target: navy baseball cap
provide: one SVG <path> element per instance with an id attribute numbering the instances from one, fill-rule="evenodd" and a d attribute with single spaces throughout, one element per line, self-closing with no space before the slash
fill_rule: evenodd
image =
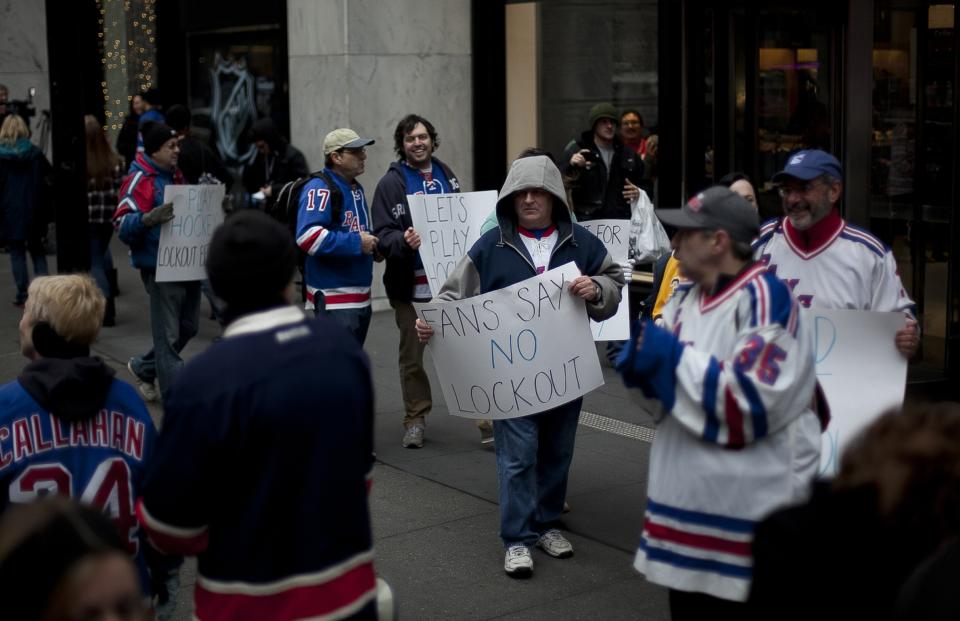
<path id="1" fill-rule="evenodd" d="M 833 155 L 821 150 L 815 149 L 811 150 L 802 150 L 791 155 L 784 169 L 773 176 L 772 181 L 781 182 L 789 178 L 794 178 L 805 181 L 811 180 L 822 175 L 827 174 L 838 179 L 843 179 L 841 164 Z"/>
<path id="2" fill-rule="evenodd" d="M 756 209 L 740 195 L 723 186 L 716 185 L 709 188 L 693 196 L 681 209 L 660 209 L 655 212 L 661 222 L 682 229 L 725 230 L 733 240 L 749 243 L 759 234 L 759 217 Z"/>

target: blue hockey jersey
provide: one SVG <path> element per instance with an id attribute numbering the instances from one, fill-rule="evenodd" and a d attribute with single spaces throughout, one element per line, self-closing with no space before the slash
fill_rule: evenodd
<path id="1" fill-rule="evenodd" d="M 124 542 L 140 568 L 144 587 L 149 586 L 140 541 L 140 532 L 135 513 L 135 501 L 141 485 L 147 459 L 152 453 L 156 431 L 146 407 L 132 386 L 113 377 L 113 371 L 97 358 L 43 358 L 28 364 L 18 379 L 0 387 L 0 512 L 10 503 L 31 501 L 45 494 L 59 494 L 98 508 L 114 521 Z"/>

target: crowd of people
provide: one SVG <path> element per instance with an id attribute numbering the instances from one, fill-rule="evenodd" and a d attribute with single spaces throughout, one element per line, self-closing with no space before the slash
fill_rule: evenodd
<path id="1" fill-rule="evenodd" d="M 374 468 L 373 381 L 364 345 L 370 323 L 373 264 L 385 260 L 384 284 L 400 336 L 398 364 L 403 402 L 401 447 L 422 449 L 433 399 L 423 357 L 435 329 L 418 317 L 413 303 L 432 300 L 407 196 L 462 192 L 456 172 L 438 157 L 439 131 L 423 115 L 407 114 L 395 126 L 392 162 L 368 202 L 360 178 L 373 140 L 345 127 L 331 130 L 323 140 L 324 167 L 315 172 L 267 118 L 255 122 L 249 135 L 258 152 L 240 179 L 254 203 L 237 209 L 225 198 L 225 219 L 210 239 L 205 281 L 157 281 L 159 233 L 176 212 L 163 195 L 167 185 L 235 182 L 212 148 L 191 133 L 190 111 L 182 105 L 163 110 L 153 90 L 136 97 L 114 153 L 96 117 L 86 117 L 91 274 L 50 276 L 40 249 L 50 165 L 29 140 L 23 119 L 9 114 L 0 128 L 0 205 L 17 288 L 21 353 L 30 361 L 16 380 L 0 387 L 0 490 L 0 594 L 16 619 L 168 618 L 176 604 L 182 556 L 198 556 L 193 615 L 198 619 L 374 619 L 385 613 L 375 572 L 368 497 Z M 651 298 L 634 310 L 631 339 L 610 349 L 617 370 L 658 422 L 651 450 L 645 516 L 634 566 L 651 582 L 668 588 L 671 618 L 807 618 L 829 593 L 845 616 L 860 615 L 866 602 L 872 618 L 951 619 L 960 609 L 951 579 L 958 569 L 960 524 L 960 408 L 950 403 L 883 415 L 850 447 L 834 480 L 817 479 L 822 434 L 834 416 L 816 379 L 813 329 L 804 308 L 832 308 L 901 313 L 904 324 L 889 337 L 902 356 L 912 358 L 920 344 L 919 325 L 889 247 L 840 216 L 844 168 L 832 154 L 814 149 L 795 152 L 774 177 L 785 215 L 761 225 L 755 186 L 744 173 L 730 173 L 679 208 L 656 211 L 673 232 L 672 251 L 657 263 Z M 600 218 L 629 219 L 640 196 L 656 192 L 657 135 L 645 132 L 641 113 L 599 103 L 557 161 L 543 150 L 530 148 L 512 162 L 482 235 L 448 276 L 434 302 L 461 300 L 502 289 L 572 261 L 580 272 L 566 286 L 593 320 L 609 319 L 623 303 L 624 270 L 597 237 L 578 223 Z M 575 555 L 562 523 L 582 396 L 534 415 L 478 423 L 482 443 L 494 444 L 499 492 L 499 535 L 507 577 L 531 578 L 536 548 L 555 560 Z M 116 324 L 116 271 L 108 246 L 115 230 L 149 295 L 150 349 L 126 363 L 133 386 L 90 351 L 101 329 Z M 198 329 L 202 290 L 224 328 L 222 337 L 188 362 L 180 354 Z M 161 403 L 164 423 L 159 434 L 145 403 Z M 30 283 L 24 258 L 29 250 L 37 277 Z"/>

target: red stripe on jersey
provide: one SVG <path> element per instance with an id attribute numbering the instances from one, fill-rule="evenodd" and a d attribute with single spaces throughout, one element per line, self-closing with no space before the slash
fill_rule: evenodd
<path id="1" fill-rule="evenodd" d="M 327 305 L 363 302 L 367 301 L 370 297 L 370 293 L 349 293 L 347 294 L 343 294 L 325 295 L 325 302 Z"/>
<path id="2" fill-rule="evenodd" d="M 749 542 L 729 540 L 714 536 L 683 531 L 660 524 L 652 522 L 648 519 L 644 525 L 649 539 L 656 539 L 700 549 L 740 556 L 749 557 L 751 552 L 751 547 Z"/>
<path id="3" fill-rule="evenodd" d="M 724 407 L 725 416 L 728 428 L 728 446 L 737 448 L 744 446 L 743 415 L 735 398 L 729 387 L 724 389 L 724 398 L 725 402 Z"/>
<path id="4" fill-rule="evenodd" d="M 428 278 L 425 274 L 423 275 L 419 275 L 415 277 L 415 284 L 428 284 Z"/>
<path id="5" fill-rule="evenodd" d="M 151 526 L 152 519 L 148 517 L 142 498 L 136 502 L 136 509 L 137 519 L 148 535 L 150 541 L 157 550 L 169 555 L 195 556 L 207 548 L 209 535 L 209 531 L 205 530 L 200 534 L 186 537 L 178 536 L 168 532 L 164 532 L 155 524 Z"/>
<path id="6" fill-rule="evenodd" d="M 556 229 L 556 225 L 551 225 L 543 230 L 542 234 L 539 237 L 529 230 L 523 227 L 519 226 L 517 228 L 518 233 L 524 236 L 529 238 L 540 239 L 552 235 Z"/>
<path id="7" fill-rule="evenodd" d="M 203 621 L 259 621 L 265 619 L 281 620 L 326 617 L 354 604 L 375 591 L 376 587 L 373 562 L 366 562 L 328 581 L 319 584 L 293 587 L 279 592 L 267 594 L 219 593 L 208 590 L 199 580 L 196 585 L 194 596 L 197 618 Z M 236 592 L 241 587 L 230 589 Z"/>
<path id="8" fill-rule="evenodd" d="M 324 230 L 321 226 L 317 231 L 300 243 L 300 248 L 306 252 L 308 252 L 316 241 L 324 231 Z"/>

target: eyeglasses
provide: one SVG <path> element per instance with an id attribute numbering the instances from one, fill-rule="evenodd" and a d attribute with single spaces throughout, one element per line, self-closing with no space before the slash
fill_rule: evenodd
<path id="1" fill-rule="evenodd" d="M 352 155 L 357 156 L 366 155 L 366 150 L 364 146 L 359 148 L 342 148 L 338 150 L 341 154 L 348 153 Z"/>
<path id="2" fill-rule="evenodd" d="M 783 185 L 777 186 L 777 193 L 782 198 L 786 198 L 795 193 L 798 194 L 806 194 L 816 187 L 817 187 L 819 179 L 815 179 L 794 187 L 788 187 Z"/>
<path id="3" fill-rule="evenodd" d="M 639 121 L 633 120 L 625 120 L 627 121 L 622 121 L 621 125 L 624 126 L 640 126 L 643 124 Z"/>

